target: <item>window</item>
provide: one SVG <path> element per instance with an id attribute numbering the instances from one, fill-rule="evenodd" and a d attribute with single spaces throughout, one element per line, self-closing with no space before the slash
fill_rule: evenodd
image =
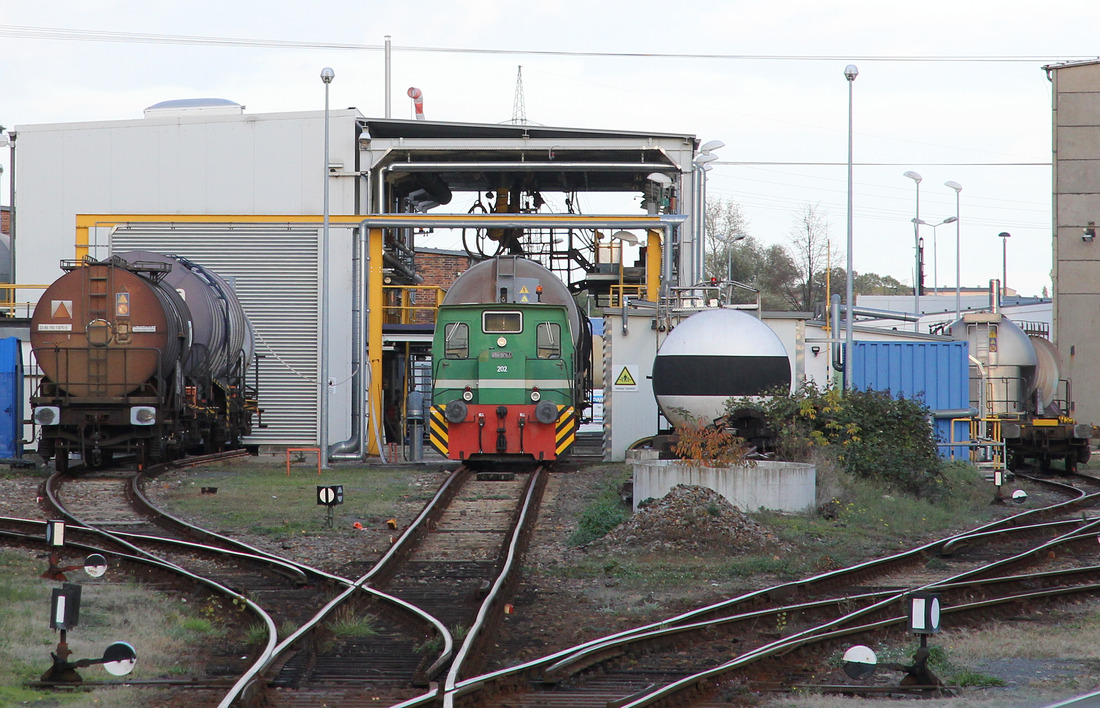
<path id="1" fill-rule="evenodd" d="M 544 359 L 559 358 L 561 354 L 560 325 L 556 323 L 540 323 L 537 327 L 537 358 Z"/>
<path id="2" fill-rule="evenodd" d="M 522 313 L 514 311 L 509 312 L 495 311 L 488 311 L 483 313 L 483 333 L 518 333 L 522 332 Z"/>
<path id="3" fill-rule="evenodd" d="M 464 323 L 449 323 L 444 325 L 444 357 L 451 359 L 466 359 L 469 355 L 469 342 L 468 325 Z"/>

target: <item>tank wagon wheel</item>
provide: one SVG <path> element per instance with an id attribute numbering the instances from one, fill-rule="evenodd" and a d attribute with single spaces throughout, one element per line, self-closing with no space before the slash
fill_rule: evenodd
<path id="1" fill-rule="evenodd" d="M 1064 458 L 1065 468 L 1065 474 L 1076 474 L 1078 465 L 1078 456 L 1076 452 L 1072 452 Z"/>
<path id="2" fill-rule="evenodd" d="M 68 469 L 69 456 L 67 446 L 63 445 L 58 445 L 55 453 L 54 460 L 55 469 L 59 473 L 65 473 Z"/>

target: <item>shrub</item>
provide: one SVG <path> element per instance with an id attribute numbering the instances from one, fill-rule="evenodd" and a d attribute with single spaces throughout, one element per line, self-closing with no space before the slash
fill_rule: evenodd
<path id="1" fill-rule="evenodd" d="M 834 387 L 820 390 L 810 382 L 790 395 L 774 395 L 761 401 L 732 400 L 727 403 L 728 410 L 749 406 L 761 410 L 779 437 L 778 446 L 781 456 L 805 462 L 818 448 L 830 451 L 844 470 L 856 476 L 880 481 L 895 490 L 925 497 L 936 496 L 943 489 L 941 462 L 936 451 L 934 432 L 927 407 L 920 400 L 896 398 L 887 391 L 855 390 L 844 392 Z"/>
<path id="2" fill-rule="evenodd" d="M 569 542 L 571 546 L 581 546 L 604 536 L 616 526 L 630 518 L 631 514 L 631 507 L 624 506 L 616 495 L 614 499 L 602 498 L 587 507 L 582 513 L 576 530 L 571 536 Z"/>
<path id="3" fill-rule="evenodd" d="M 755 461 L 745 458 L 751 449 L 743 439 L 723 429 L 719 429 L 707 424 L 700 419 L 675 426 L 677 440 L 672 451 L 681 458 L 699 465 L 714 467 L 724 467 L 736 464 L 755 464 Z"/>

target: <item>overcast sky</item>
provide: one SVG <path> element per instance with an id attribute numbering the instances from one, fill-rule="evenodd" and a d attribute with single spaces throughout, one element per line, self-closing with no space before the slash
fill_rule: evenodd
<path id="1" fill-rule="evenodd" d="M 322 66 L 333 67 L 332 107 L 354 106 L 367 116 L 384 115 L 384 35 L 393 37 L 392 116 L 410 118 L 409 86 L 422 88 L 428 120 L 499 123 L 512 118 L 517 66 L 522 65 L 527 119 L 544 125 L 683 133 L 726 142 L 708 182 L 708 195 L 740 203 L 749 221 L 748 233 L 767 243 L 785 243 L 806 204 L 818 205 L 842 259 L 846 229 L 848 86 L 842 71 L 849 62 L 860 68 L 854 88 L 855 271 L 889 274 L 911 285 L 916 194 L 905 170 L 920 172 L 920 218 L 934 224 L 956 213 L 955 193 L 943 182 L 961 182 L 962 285 L 980 286 L 1002 273 L 1001 231 L 1008 231 L 1008 285 L 1032 296 L 1051 284 L 1051 87 L 1042 65 L 1097 56 L 1100 2 L 1065 0 L 1045 6 L 1011 0 L 927 0 L 913 3 L 762 0 L 517 3 L 492 0 L 328 3 L 99 0 L 95 2 L 0 0 L 0 43 L 3 60 L 0 124 L 7 126 L 141 118 L 143 108 L 166 99 L 221 97 L 245 104 L 247 114 L 323 108 Z M 926 228 L 927 284 L 955 288 L 955 225 L 939 227 L 934 261 L 932 228 Z M 7 153 L 1 152 L 0 202 L 7 203 Z"/>

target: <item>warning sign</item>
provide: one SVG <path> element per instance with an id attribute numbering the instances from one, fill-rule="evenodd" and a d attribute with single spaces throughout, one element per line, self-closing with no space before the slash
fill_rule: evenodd
<path id="1" fill-rule="evenodd" d="M 638 390 L 638 384 L 639 374 L 637 365 L 623 365 L 619 370 L 619 372 L 615 378 L 613 384 L 613 391 L 634 391 Z"/>
<path id="2" fill-rule="evenodd" d="M 72 315 L 72 300 L 51 300 L 51 317 L 57 319 L 71 319 Z"/>
<path id="3" fill-rule="evenodd" d="M 531 293 L 529 287 L 525 285 L 520 287 L 516 301 L 522 303 L 532 302 L 530 297 Z"/>
<path id="4" fill-rule="evenodd" d="M 119 292 L 115 294 L 116 300 L 116 316 L 121 317 L 128 317 L 130 314 L 130 302 L 129 293 L 125 292 Z"/>

